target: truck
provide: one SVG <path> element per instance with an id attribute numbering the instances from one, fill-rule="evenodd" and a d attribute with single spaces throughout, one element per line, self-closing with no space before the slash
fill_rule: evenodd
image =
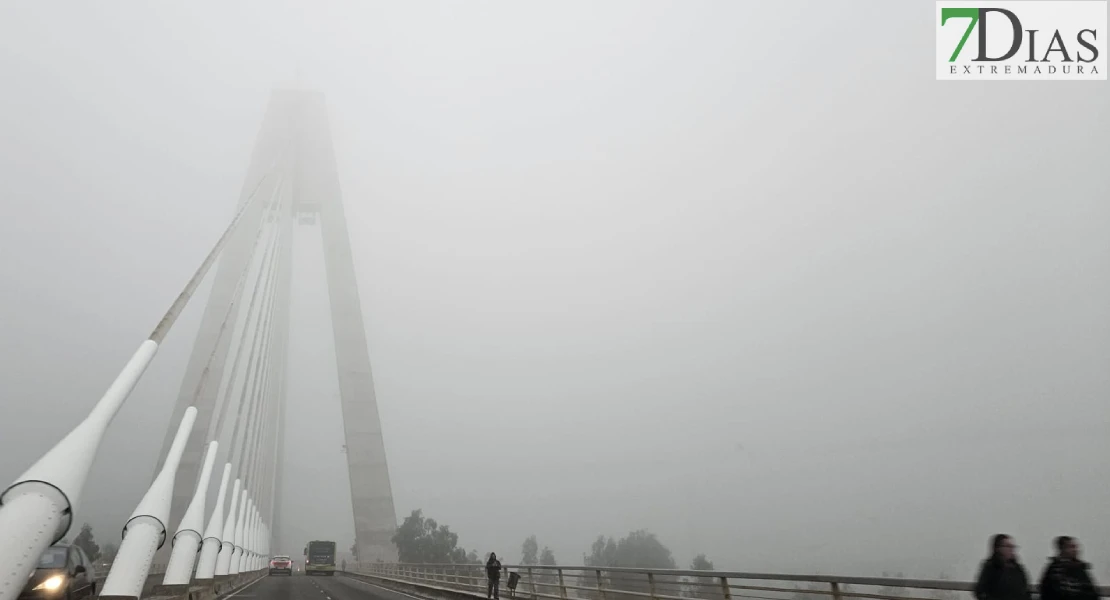
<path id="1" fill-rule="evenodd" d="M 304 561 L 306 575 L 322 575 L 333 576 L 335 572 L 336 562 L 336 543 L 333 541 L 310 541 L 305 548 L 304 552 L 305 556 Z"/>

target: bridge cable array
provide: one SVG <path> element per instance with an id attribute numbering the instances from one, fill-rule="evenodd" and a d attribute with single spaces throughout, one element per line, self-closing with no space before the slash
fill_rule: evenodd
<path id="1" fill-rule="evenodd" d="M 248 374 L 239 386 L 233 377 L 221 383 L 220 395 L 225 408 L 234 387 L 239 389 L 240 407 L 245 400 L 250 404 L 245 416 L 240 409 L 230 446 L 238 450 L 225 464 L 216 503 L 206 529 L 203 525 L 204 505 L 223 430 L 225 409 L 221 409 L 216 428 L 209 427 L 204 462 L 192 500 L 171 542 L 174 547 L 164 584 L 188 584 L 195 564 L 197 578 L 234 574 L 262 569 L 269 551 L 275 473 L 274 452 L 270 452 L 270 465 L 261 464 L 261 456 L 276 446 L 279 410 L 266 390 L 276 384 L 270 376 L 270 355 L 275 342 L 272 330 L 278 252 L 290 236 L 291 211 L 285 208 L 289 191 L 278 167 L 288 160 L 288 149 L 281 151 L 241 203 L 230 223 L 162 318 L 89 413 L 87 417 L 0 494 L 0 600 L 16 600 L 46 549 L 68 533 L 93 461 L 109 425 L 157 353 L 158 348 L 236 230 L 261 197 L 269 195 L 254 243 L 255 254 L 266 229 L 270 238 L 257 270 L 258 279 L 267 278 L 263 288 L 265 312 L 259 306 L 254 330 L 263 342 L 252 344 L 248 357 Z M 166 543 L 176 472 L 198 415 L 195 406 L 189 406 L 181 417 L 179 427 L 158 474 L 124 527 L 124 537 L 101 594 L 139 598 L 157 550 Z M 233 471 L 237 473 L 225 519 L 223 509 L 228 482 Z M 248 280 L 245 270 L 236 286 L 237 298 Z M 269 194 L 258 194 L 269 181 Z M 259 287 L 257 280 L 251 306 Z"/>

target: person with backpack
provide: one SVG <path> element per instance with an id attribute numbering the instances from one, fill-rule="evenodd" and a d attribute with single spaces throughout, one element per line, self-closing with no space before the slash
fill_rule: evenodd
<path id="1" fill-rule="evenodd" d="M 1070 536 L 1061 536 L 1055 539 L 1057 555 L 1049 560 L 1040 582 L 1040 600 L 1098 600 L 1099 593 L 1089 572 L 1091 565 L 1079 559 L 1080 549 L 1077 540 Z"/>
<path id="2" fill-rule="evenodd" d="M 495 553 L 491 552 L 488 560 L 486 564 L 486 569 L 488 582 L 487 599 L 499 600 L 499 586 L 502 566 Z"/>
<path id="3" fill-rule="evenodd" d="M 974 591 L 977 600 L 1032 600 L 1027 572 L 1018 560 L 1016 544 L 1011 536 L 1004 534 L 997 534 L 991 538 L 991 554 L 982 564 Z"/>

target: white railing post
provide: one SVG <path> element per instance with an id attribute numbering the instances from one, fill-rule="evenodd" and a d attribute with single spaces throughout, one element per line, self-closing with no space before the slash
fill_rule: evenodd
<path id="1" fill-rule="evenodd" d="M 181 585 L 190 583 L 193 573 L 202 536 L 204 512 L 210 477 L 219 443 L 213 440 L 208 447 L 201 473 L 194 496 L 184 514 L 172 541 L 172 550 L 163 581 L 164 585 Z"/>
<path id="2" fill-rule="evenodd" d="M 225 463 L 215 506 L 207 527 L 205 531 L 195 576 L 196 580 L 212 580 L 215 574 L 216 564 L 221 544 L 219 537 L 222 532 L 224 503 L 231 470 L 231 463 Z"/>
<path id="3" fill-rule="evenodd" d="M 15 481 L 0 496 L 0 565 L 4 565 L 0 578 L 0 600 L 14 600 L 37 565 L 40 557 L 47 547 L 64 537 L 71 526 L 88 473 L 108 426 L 152 360 L 158 348 L 157 341 L 147 340 L 141 345 L 86 418 Z"/>
<path id="4" fill-rule="evenodd" d="M 104 597 L 116 596 L 136 599 L 141 598 L 143 588 L 149 573 L 154 554 L 165 542 L 167 535 L 166 523 L 169 519 L 177 469 L 196 418 L 197 411 L 196 407 L 188 407 L 185 412 L 161 470 L 124 527 L 123 539 L 100 595 Z"/>
<path id="5" fill-rule="evenodd" d="M 241 485 L 241 480 L 237 478 L 234 482 L 232 496 L 227 518 L 221 536 L 221 548 L 218 554 L 217 564 L 214 572 L 215 576 L 225 576 L 229 574 L 231 561 L 234 551 L 234 532 Z"/>

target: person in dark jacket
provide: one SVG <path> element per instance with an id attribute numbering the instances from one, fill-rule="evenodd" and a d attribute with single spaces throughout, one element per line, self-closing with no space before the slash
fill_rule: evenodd
<path id="1" fill-rule="evenodd" d="M 1059 536 L 1055 541 L 1057 556 L 1051 558 L 1042 576 L 1040 584 L 1040 600 L 1098 600 L 1099 594 L 1089 571 L 1091 565 L 1079 559 L 1080 549 L 1077 540 L 1069 536 Z"/>
<path id="2" fill-rule="evenodd" d="M 1011 536 L 997 533 L 991 540 L 991 555 L 983 562 L 974 592 L 976 600 L 1032 600 L 1028 576 L 1023 566 L 1018 561 L 1016 552 L 1017 548 Z"/>
<path id="3" fill-rule="evenodd" d="M 501 574 L 501 570 L 502 566 L 495 553 L 491 553 L 486 564 L 486 568 L 488 583 L 487 599 L 499 600 L 499 585 Z"/>

